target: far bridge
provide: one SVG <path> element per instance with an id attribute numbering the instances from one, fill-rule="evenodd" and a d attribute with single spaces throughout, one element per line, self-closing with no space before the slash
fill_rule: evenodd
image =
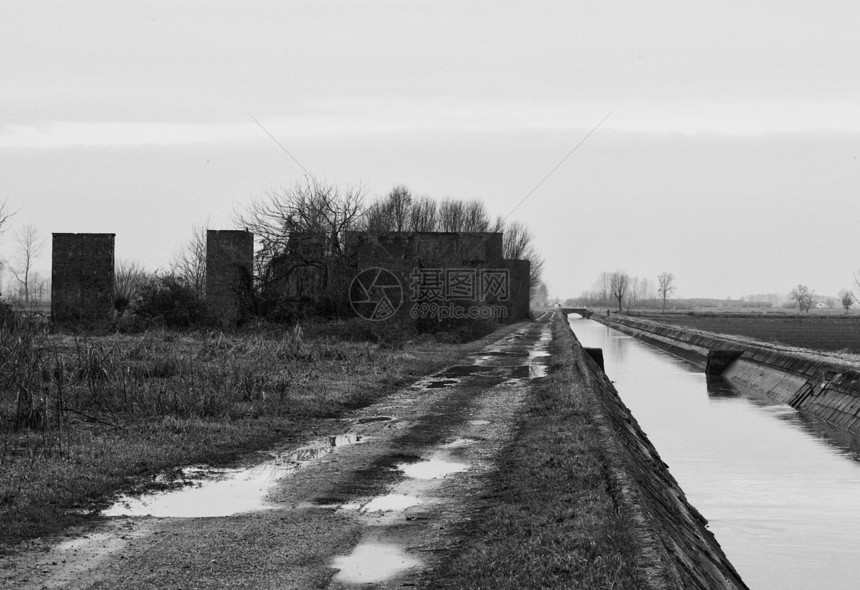
<path id="1" fill-rule="evenodd" d="M 568 314 L 572 313 L 576 313 L 580 315 L 586 319 L 590 318 L 594 312 L 587 308 L 562 308 L 563 313 Z"/>

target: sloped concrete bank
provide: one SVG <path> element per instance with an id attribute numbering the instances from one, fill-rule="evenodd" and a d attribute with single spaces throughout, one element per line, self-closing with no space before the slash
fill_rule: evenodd
<path id="1" fill-rule="evenodd" d="M 765 394 L 856 435 L 860 435 L 860 373 L 851 368 L 812 359 L 787 352 L 694 332 L 682 328 L 634 318 L 595 316 L 595 320 L 629 335 L 689 360 L 704 368 L 710 351 L 736 350 L 741 353 L 738 359 L 729 365 L 722 374 L 723 378 Z"/>
<path id="2" fill-rule="evenodd" d="M 607 472 L 620 510 L 627 511 L 635 525 L 635 535 L 639 540 L 639 565 L 647 574 L 650 588 L 692 589 L 747 588 L 726 557 L 713 535 L 706 527 L 707 521 L 687 500 L 684 493 L 651 443 L 619 396 L 606 374 L 599 368 L 580 344 L 567 324 L 565 315 L 558 313 L 565 327 L 556 331 L 559 337 L 569 341 L 574 360 L 571 371 L 586 384 L 581 391 L 593 397 L 593 417 L 601 434 L 608 459 Z"/>

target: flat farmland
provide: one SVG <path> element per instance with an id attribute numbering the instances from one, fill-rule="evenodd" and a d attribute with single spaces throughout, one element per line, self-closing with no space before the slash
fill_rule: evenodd
<path id="1" fill-rule="evenodd" d="M 742 336 L 766 342 L 817 350 L 837 352 L 860 353 L 860 316 L 808 315 L 766 315 L 740 314 L 722 315 L 718 314 L 684 315 L 653 315 L 649 319 L 663 323 L 723 334 Z"/>

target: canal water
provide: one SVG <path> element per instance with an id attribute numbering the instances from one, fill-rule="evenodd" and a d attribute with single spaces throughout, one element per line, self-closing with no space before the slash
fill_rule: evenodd
<path id="1" fill-rule="evenodd" d="M 709 520 L 709 528 L 750 589 L 860 589 L 860 441 L 765 396 L 737 388 L 720 379 L 708 378 L 690 363 L 595 322 L 571 314 L 570 325 L 583 346 L 603 348 L 605 371 L 693 505 Z"/>

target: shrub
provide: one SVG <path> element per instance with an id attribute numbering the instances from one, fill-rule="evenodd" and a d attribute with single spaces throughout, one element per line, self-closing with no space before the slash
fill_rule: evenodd
<path id="1" fill-rule="evenodd" d="M 157 323 L 169 328 L 186 328 L 202 324 L 205 319 L 205 304 L 195 289 L 180 278 L 173 275 L 154 276 L 146 281 L 140 289 L 134 309 L 135 315 L 150 324 Z"/>

